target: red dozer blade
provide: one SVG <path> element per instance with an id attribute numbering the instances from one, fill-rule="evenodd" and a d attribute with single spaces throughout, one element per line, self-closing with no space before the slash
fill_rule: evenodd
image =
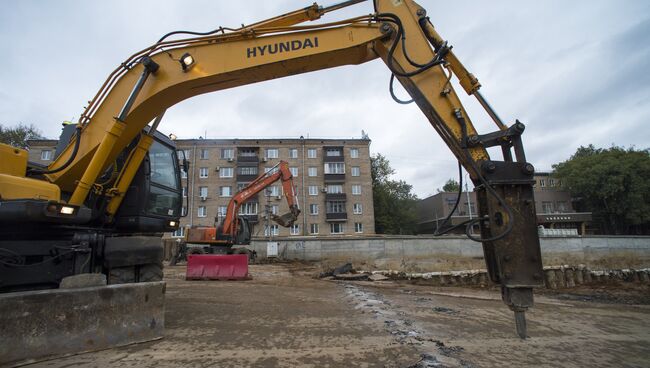
<path id="1" fill-rule="evenodd" d="M 248 271 L 248 256 L 245 254 L 236 254 L 234 255 L 187 255 L 187 261 L 186 280 L 245 280 L 250 279 Z"/>

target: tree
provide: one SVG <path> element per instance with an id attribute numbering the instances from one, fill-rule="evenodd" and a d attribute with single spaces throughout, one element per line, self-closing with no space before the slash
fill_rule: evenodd
<path id="1" fill-rule="evenodd" d="M 562 187 L 568 189 L 576 200 L 577 210 L 592 212 L 594 221 L 607 234 L 624 234 L 647 233 L 650 228 L 650 153 L 649 149 L 641 150 L 629 149 L 613 146 L 608 149 L 601 149 L 591 145 L 578 148 L 576 152 L 569 160 L 553 165 L 555 175 L 560 181 Z"/>
<path id="2" fill-rule="evenodd" d="M 27 140 L 34 139 L 43 139 L 39 130 L 32 125 L 26 125 L 21 123 L 14 127 L 5 127 L 0 124 L 0 142 L 11 145 L 17 147 L 25 148 L 27 145 Z"/>
<path id="3" fill-rule="evenodd" d="M 444 186 L 443 185 L 442 189 L 438 189 L 438 192 L 458 192 L 460 188 L 459 184 L 456 180 L 452 179 L 448 179 Z"/>
<path id="4" fill-rule="evenodd" d="M 380 234 L 414 234 L 417 229 L 417 218 L 416 207 L 418 199 L 416 195 L 412 193 L 412 186 L 401 180 L 396 181 L 389 178 L 396 172 L 391 167 L 389 162 L 382 154 L 377 154 L 371 157 L 371 173 L 373 189 L 373 200 L 375 216 L 375 231 Z"/>

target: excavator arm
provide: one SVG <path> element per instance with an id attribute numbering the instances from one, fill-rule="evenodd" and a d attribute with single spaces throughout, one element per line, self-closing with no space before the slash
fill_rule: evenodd
<path id="1" fill-rule="evenodd" d="M 69 206 L 82 207 L 91 191 L 97 192 L 97 178 L 114 162 L 117 156 L 140 135 L 136 149 L 140 150 L 122 170 L 119 181 L 106 191 L 112 203 L 105 208 L 109 219 L 119 206 L 124 191 L 150 142 L 141 132 L 152 120 L 160 117 L 168 107 L 193 96 L 277 78 L 345 65 L 359 64 L 381 57 L 393 76 L 399 81 L 458 160 L 469 173 L 477 189 L 480 217 L 468 224 L 468 230 L 478 223 L 482 229 L 480 238 L 468 232 L 470 238 L 482 242 L 490 279 L 502 286 L 504 302 L 514 310 L 520 337 L 526 334 L 523 313 L 533 303 L 532 288 L 543 285 L 541 258 L 532 190 L 534 167 L 526 161 L 521 139 L 524 126 L 519 122 L 506 126 L 478 91 L 480 86 L 477 79 L 463 66 L 427 18 L 425 9 L 412 0 L 374 0 L 375 14 L 322 24 L 298 25 L 303 22 L 317 18 L 327 12 L 359 1 L 352 0 L 327 8 L 312 6 L 248 26 L 235 29 L 223 28 L 191 38 L 168 39 L 172 36 L 189 32 L 172 32 L 153 45 L 131 56 L 112 73 L 80 117 L 77 136 L 49 167 L 46 179 L 62 190 Z M 474 95 L 497 125 L 497 131 L 479 135 L 450 82 L 454 74 L 467 94 Z M 500 146 L 504 158 L 498 160 L 490 158 L 486 148 Z M 148 131 L 155 131 L 159 119 Z"/>
<path id="2" fill-rule="evenodd" d="M 281 216 L 273 215 L 273 220 L 284 227 L 289 227 L 296 221 L 300 213 L 294 185 L 292 179 L 293 177 L 286 161 L 281 161 L 267 172 L 259 176 L 236 194 L 229 202 L 223 224 L 223 234 L 229 234 L 233 240 L 237 232 L 237 214 L 239 209 L 242 204 L 252 197 L 256 195 L 277 181 L 281 179 L 284 194 L 286 198 L 289 208 L 289 212 Z"/>

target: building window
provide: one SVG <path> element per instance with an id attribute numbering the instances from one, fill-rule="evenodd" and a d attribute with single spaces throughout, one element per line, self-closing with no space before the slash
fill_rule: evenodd
<path id="1" fill-rule="evenodd" d="M 299 225 L 297 224 L 293 224 L 290 228 L 290 235 L 300 235 Z"/>
<path id="2" fill-rule="evenodd" d="M 313 158 L 317 158 L 317 150 L 314 148 L 309 148 L 308 151 L 308 158 L 313 159 Z"/>
<path id="3" fill-rule="evenodd" d="M 557 211 L 563 213 L 569 212 L 568 210 L 568 206 L 566 201 L 558 201 L 557 204 Z"/>
<path id="4" fill-rule="evenodd" d="M 243 182 L 245 183 L 239 182 L 241 183 L 237 183 L 237 192 L 239 192 L 245 188 L 248 184 L 248 183 Z"/>
<path id="5" fill-rule="evenodd" d="M 359 150 L 356 148 L 351 148 L 350 151 L 350 157 L 353 158 L 358 158 L 359 156 Z"/>
<path id="6" fill-rule="evenodd" d="M 549 202 L 546 201 L 542 202 L 542 209 L 543 213 L 553 213 L 553 209 L 552 202 Z"/>
<path id="7" fill-rule="evenodd" d="M 221 218 L 226 216 L 227 210 L 227 206 L 219 206 L 217 210 L 217 215 Z"/>
<path id="8" fill-rule="evenodd" d="M 188 149 L 185 150 L 177 150 L 178 156 L 181 160 L 184 159 L 190 160 L 190 150 Z"/>
<path id="9" fill-rule="evenodd" d="M 47 161 L 52 160 L 52 150 L 43 150 L 41 153 L 41 160 Z"/>
<path id="10" fill-rule="evenodd" d="M 550 187 L 554 187 L 555 185 L 555 180 L 553 178 L 549 178 L 549 185 Z"/>
<path id="11" fill-rule="evenodd" d="M 279 153 L 277 148 L 269 148 L 264 151 L 266 152 L 265 157 L 269 159 L 278 158 L 279 154 Z"/>
<path id="12" fill-rule="evenodd" d="M 324 173 L 327 174 L 345 174 L 345 164 L 340 162 L 336 162 L 332 163 L 325 163 L 324 166 Z"/>
<path id="13" fill-rule="evenodd" d="M 233 159 L 234 157 L 234 149 L 230 148 L 222 148 L 221 151 L 221 158 L 224 159 Z"/>
<path id="14" fill-rule="evenodd" d="M 276 236 L 279 235 L 279 226 L 275 224 L 270 226 L 272 235 Z M 265 236 L 269 236 L 269 226 L 267 225 L 265 225 L 264 230 L 264 234 Z"/>
<path id="15" fill-rule="evenodd" d="M 310 224 L 310 234 L 318 234 L 319 232 L 319 224 Z"/>
<path id="16" fill-rule="evenodd" d="M 257 154 L 256 150 L 252 149 L 238 149 L 238 155 L 242 157 L 256 157 L 257 155 Z"/>
<path id="17" fill-rule="evenodd" d="M 219 176 L 222 178 L 232 178 L 234 169 L 231 167 L 223 167 L 221 168 L 220 169 Z"/>
<path id="18" fill-rule="evenodd" d="M 290 148 L 289 151 L 289 158 L 294 159 L 298 158 L 298 149 L 296 148 Z"/>
<path id="19" fill-rule="evenodd" d="M 344 213 L 346 212 L 345 205 L 345 201 L 329 201 L 326 203 L 327 207 L 327 213 Z"/>
<path id="20" fill-rule="evenodd" d="M 340 150 L 336 148 L 331 148 L 333 149 L 327 149 L 326 152 L 326 156 L 329 157 L 339 157 L 341 156 L 341 152 Z"/>
<path id="21" fill-rule="evenodd" d="M 180 237 L 184 237 L 184 227 L 179 227 L 178 229 L 173 232 L 172 233 L 172 237 L 178 238 Z"/>
<path id="22" fill-rule="evenodd" d="M 248 167 L 244 166 L 246 167 L 238 167 L 238 174 L 241 175 L 258 175 L 258 168 L 256 167 L 250 166 L 252 167 Z"/>
<path id="23" fill-rule="evenodd" d="M 182 195 L 183 197 L 187 197 L 187 187 L 182 187 Z"/>
<path id="24" fill-rule="evenodd" d="M 206 167 L 201 167 L 199 171 L 199 178 L 208 178 L 208 168 Z"/>
<path id="25" fill-rule="evenodd" d="M 219 192 L 220 196 L 223 197 L 228 197 L 232 196 L 231 187 L 229 186 L 221 186 Z"/>
<path id="26" fill-rule="evenodd" d="M 271 205 L 270 208 L 270 213 L 274 215 L 278 215 L 279 211 L 279 206 L 277 205 Z"/>
<path id="27" fill-rule="evenodd" d="M 351 167 L 351 176 L 356 177 L 360 176 L 360 167 Z"/>
<path id="28" fill-rule="evenodd" d="M 205 160 L 209 159 L 209 150 L 207 149 L 201 149 L 200 154 L 200 159 Z"/>
<path id="29" fill-rule="evenodd" d="M 354 203 L 353 206 L 353 213 L 359 215 L 363 213 L 362 208 L 362 204 L 360 203 Z"/>
<path id="30" fill-rule="evenodd" d="M 187 214 L 187 207 L 185 206 L 183 206 L 181 212 L 181 216 L 186 216 Z"/>
<path id="31" fill-rule="evenodd" d="M 356 223 L 354 224 L 355 228 L 355 233 L 363 233 L 363 224 L 361 223 Z"/>
<path id="32" fill-rule="evenodd" d="M 308 175 L 309 177 L 313 177 L 317 176 L 317 168 L 315 167 L 309 167 L 308 170 Z"/>
<path id="33" fill-rule="evenodd" d="M 239 214 L 242 215 L 256 215 L 258 212 L 258 203 L 256 202 L 245 202 L 240 206 L 239 210 Z"/>
<path id="34" fill-rule="evenodd" d="M 361 195 L 361 185 L 355 184 L 356 185 L 352 185 L 352 194 L 355 195 Z"/>
<path id="35" fill-rule="evenodd" d="M 203 198 L 207 198 L 208 194 L 208 187 L 204 186 L 200 186 L 202 187 L 199 187 L 199 196 Z"/>
<path id="36" fill-rule="evenodd" d="M 333 234 L 343 234 L 344 232 L 344 224 L 342 223 L 330 223 L 330 233 Z"/>
<path id="37" fill-rule="evenodd" d="M 277 166 L 273 166 L 275 167 L 265 167 L 264 169 L 264 173 L 273 174 L 279 171 L 279 167 Z"/>
<path id="38" fill-rule="evenodd" d="M 326 186 L 327 193 L 330 194 L 339 194 L 343 193 L 343 186 L 339 184 L 330 184 Z"/>
<path id="39" fill-rule="evenodd" d="M 318 215 L 318 204 L 310 204 L 310 215 Z"/>
<path id="40" fill-rule="evenodd" d="M 199 206 L 198 209 L 198 217 L 206 217 L 207 215 L 206 207 L 204 206 Z"/>
<path id="41" fill-rule="evenodd" d="M 546 183 L 545 179 L 540 179 L 539 182 L 541 188 L 542 188 L 546 187 Z"/>
<path id="42" fill-rule="evenodd" d="M 267 196 L 276 197 L 281 195 L 279 186 L 278 186 L 272 185 L 274 186 L 267 187 L 265 192 Z"/>
<path id="43" fill-rule="evenodd" d="M 187 172 L 183 169 L 181 168 L 180 170 L 181 174 L 181 178 L 186 179 L 187 177 Z"/>
<path id="44" fill-rule="evenodd" d="M 311 185 L 309 186 L 308 187 L 308 194 L 311 196 L 317 196 L 318 194 L 318 186 Z"/>
<path id="45" fill-rule="evenodd" d="M 293 177 L 297 177 L 298 175 L 298 168 L 296 167 L 290 167 L 290 171 Z"/>

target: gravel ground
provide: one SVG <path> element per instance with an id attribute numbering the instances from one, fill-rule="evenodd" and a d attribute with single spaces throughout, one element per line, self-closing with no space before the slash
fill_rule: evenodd
<path id="1" fill-rule="evenodd" d="M 650 367 L 650 288 L 641 286 L 618 288 L 581 288 L 577 290 L 544 291 L 536 299 L 536 306 L 528 313 L 529 339 L 522 341 L 516 337 L 512 313 L 502 304 L 498 291 L 466 288 L 438 288 L 385 281 L 378 282 L 328 281 L 313 279 L 317 268 L 301 264 L 267 264 L 251 266 L 252 281 L 184 281 L 184 265 L 165 268 L 167 287 L 166 337 L 158 341 L 35 363 L 29 367 L 179 367 L 509 367 L 533 366 L 538 367 Z"/>

